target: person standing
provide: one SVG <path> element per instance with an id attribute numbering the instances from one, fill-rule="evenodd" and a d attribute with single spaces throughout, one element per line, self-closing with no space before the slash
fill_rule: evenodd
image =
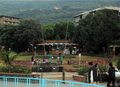
<path id="1" fill-rule="evenodd" d="M 90 66 L 88 73 L 88 82 L 91 84 L 96 84 L 97 80 L 97 69 L 94 67 L 92 62 L 89 62 L 89 66 Z"/>
<path id="2" fill-rule="evenodd" d="M 115 87 L 115 83 L 114 85 L 115 81 L 115 69 L 112 64 L 113 63 L 109 63 L 109 67 L 110 65 L 109 69 L 108 74 L 109 72 L 108 80 L 107 87 L 109 87 L 111 81 L 112 81 L 113 87 Z"/>
<path id="3" fill-rule="evenodd" d="M 58 54 L 57 59 L 58 64 L 60 59 L 59 55 Z"/>
<path id="4" fill-rule="evenodd" d="M 60 56 L 60 61 L 62 66 L 62 62 L 63 58 L 64 57 Z"/>
<path id="5" fill-rule="evenodd" d="M 36 59 L 37 64 L 38 66 L 39 58 Z"/>
<path id="6" fill-rule="evenodd" d="M 50 54 L 49 56 L 50 64 L 52 61 L 52 54 Z"/>
<path id="7" fill-rule="evenodd" d="M 47 62 L 47 58 L 46 57 L 45 62 Z"/>
<path id="8" fill-rule="evenodd" d="M 79 54 L 79 47 L 77 50 L 77 54 Z"/>
<path id="9" fill-rule="evenodd" d="M 98 67 L 98 64 L 96 62 L 95 66 L 97 70 L 98 74 L 98 76 L 97 79 L 98 77 L 97 85 L 99 85 L 100 77 L 100 71 Z"/>
<path id="10" fill-rule="evenodd" d="M 45 63 L 45 58 L 43 58 L 43 63 Z"/>
<path id="11" fill-rule="evenodd" d="M 32 66 L 34 63 L 34 59 L 32 55 L 31 60 Z"/>

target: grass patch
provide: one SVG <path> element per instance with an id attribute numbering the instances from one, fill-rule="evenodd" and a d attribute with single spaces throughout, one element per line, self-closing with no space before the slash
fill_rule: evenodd
<path id="1" fill-rule="evenodd" d="M 30 60 L 31 62 L 31 57 L 33 56 L 20 56 L 15 59 L 16 60 Z M 57 58 L 55 59 L 56 58 L 52 59 L 52 63 L 57 63 Z M 66 61 L 66 57 L 64 60 L 63 58 L 63 63 L 67 62 Z M 44 60 L 41 58 L 38 59 L 42 62 Z M 49 63 L 49 58 L 47 59 L 48 61 Z M 35 57 L 34 59 L 36 59 Z"/>
<path id="2" fill-rule="evenodd" d="M 14 60 L 31 60 L 31 57 L 33 56 L 19 56 Z"/>

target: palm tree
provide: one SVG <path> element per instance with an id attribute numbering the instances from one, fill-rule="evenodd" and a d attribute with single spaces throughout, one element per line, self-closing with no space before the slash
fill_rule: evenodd
<path id="1" fill-rule="evenodd" d="M 0 59 L 2 60 L 7 64 L 11 65 L 12 61 L 16 59 L 18 55 L 18 54 L 12 51 L 8 51 L 2 50 L 1 53 L 1 58 Z"/>

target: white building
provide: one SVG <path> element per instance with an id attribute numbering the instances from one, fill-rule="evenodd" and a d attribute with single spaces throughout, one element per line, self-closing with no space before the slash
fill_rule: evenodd
<path id="1" fill-rule="evenodd" d="M 83 13 L 77 15 L 73 17 L 75 20 L 74 22 L 76 26 L 77 25 L 79 24 L 79 20 L 86 17 L 87 14 L 92 13 L 93 13 L 93 16 L 97 11 L 105 9 L 109 9 L 112 10 L 119 15 L 120 15 L 120 7 L 108 6 L 99 8 L 89 11 L 87 11 Z"/>

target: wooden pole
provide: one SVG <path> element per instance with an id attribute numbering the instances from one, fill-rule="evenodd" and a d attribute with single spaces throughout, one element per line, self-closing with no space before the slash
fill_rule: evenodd
<path id="1" fill-rule="evenodd" d="M 66 42 L 68 29 L 68 22 L 67 24 L 66 33 L 65 42 L 64 53 L 65 53 L 66 46 Z"/>
<path id="2" fill-rule="evenodd" d="M 44 45 L 44 37 L 43 32 L 42 23 L 41 25 L 42 35 L 43 43 Z M 45 45 L 42 46 L 44 46 L 44 55 L 45 53 Z"/>

